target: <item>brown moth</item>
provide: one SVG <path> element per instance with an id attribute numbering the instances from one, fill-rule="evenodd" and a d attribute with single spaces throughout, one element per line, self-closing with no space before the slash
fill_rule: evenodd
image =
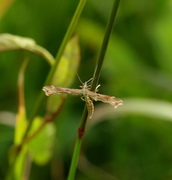
<path id="1" fill-rule="evenodd" d="M 60 87 L 54 86 L 46 86 L 41 89 L 44 91 L 47 96 L 57 94 L 66 94 L 77 95 L 81 95 L 81 99 L 86 102 L 88 113 L 89 118 L 91 119 L 93 115 L 94 111 L 94 106 L 92 100 L 97 101 L 102 101 L 102 102 L 111 104 L 114 108 L 117 108 L 118 105 L 123 105 L 123 101 L 120 99 L 113 96 L 110 96 L 97 93 L 99 85 L 97 86 L 95 91 L 90 91 L 90 86 L 88 85 L 88 81 L 85 81 L 87 82 L 81 84 L 83 85 L 79 87 L 82 89 L 73 89 Z"/>

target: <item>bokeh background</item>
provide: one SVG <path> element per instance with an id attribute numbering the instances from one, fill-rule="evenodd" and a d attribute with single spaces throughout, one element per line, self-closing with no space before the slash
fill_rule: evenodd
<path id="1" fill-rule="evenodd" d="M 172 105 L 171 101 L 172 87 L 172 0 L 139 0 L 131 0 L 129 1 L 121 1 L 114 29 L 111 38 L 106 56 L 99 83 L 101 84 L 99 92 L 105 94 L 112 95 L 120 98 L 124 101 L 124 105 L 115 110 L 111 106 L 100 103 L 95 103 L 95 113 L 92 120 L 89 122 L 84 140 L 76 178 L 78 180 L 172 180 Z M 0 179 L 4 179 L 8 168 L 8 159 L 9 149 L 13 143 L 15 118 L 14 118 L 18 108 L 17 89 L 17 79 L 19 70 L 25 57 L 29 57 L 29 63 L 26 70 L 25 77 L 25 95 L 27 114 L 29 115 L 50 68 L 47 62 L 42 58 L 32 53 L 20 50 L 20 51 L 5 52 L 0 54 Z M 31 0 L 27 1 L 21 0 L 17 0 L 10 4 L 1 16 L 0 33 L 9 33 L 21 36 L 33 38 L 38 44 L 44 47 L 54 56 L 55 56 L 61 43 L 79 1 L 79 0 L 66 1 L 52 0 Z M 49 163 L 42 166 L 32 162 L 30 177 L 31 180 L 45 179 L 60 180 L 66 179 L 68 172 L 78 127 L 84 106 L 84 102 L 78 97 L 68 97 L 62 112 L 55 122 L 56 130 L 56 142 L 52 158 Z M 96 59 L 103 37 L 106 25 L 113 1 L 96 0 L 88 1 L 78 24 L 75 32 L 79 37 L 81 52 L 81 61 L 78 73 L 83 82 L 92 77 L 96 62 Z M 76 76 L 75 80 L 71 87 L 78 88 L 80 83 Z"/>

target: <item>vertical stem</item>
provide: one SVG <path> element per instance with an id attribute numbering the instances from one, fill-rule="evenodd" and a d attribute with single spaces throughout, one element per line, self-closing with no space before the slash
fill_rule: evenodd
<path id="1" fill-rule="evenodd" d="M 91 90 L 94 90 L 96 87 L 98 83 L 99 78 L 103 63 L 105 55 L 107 50 L 108 44 L 110 37 L 111 33 L 113 29 L 114 24 L 117 12 L 119 6 L 120 0 L 115 0 L 113 5 L 112 9 L 107 25 L 105 35 L 103 41 L 98 57 L 97 61 L 97 65 L 94 72 L 92 85 L 91 86 Z"/>
<path id="2" fill-rule="evenodd" d="M 104 37 L 100 51 L 98 56 L 97 63 L 93 76 L 93 80 L 91 86 L 91 90 L 94 91 L 98 83 L 99 78 L 103 63 L 105 55 L 107 50 L 108 44 L 110 37 L 114 24 L 117 12 L 119 6 L 120 0 L 114 0 L 114 3 L 112 9 L 107 25 Z M 81 123 L 80 128 L 82 131 L 85 131 L 85 129 L 87 118 L 87 114 L 88 114 L 86 106 L 85 107 L 83 113 L 82 119 Z"/>
<path id="3" fill-rule="evenodd" d="M 114 3 L 112 9 L 107 25 L 104 37 L 100 51 L 98 56 L 97 63 L 94 73 L 93 77 L 93 81 L 91 86 L 91 90 L 93 90 L 96 88 L 99 78 L 105 55 L 108 45 L 108 44 L 113 27 L 115 20 L 117 12 L 119 5 L 120 0 L 114 0 Z M 80 126 L 78 130 L 78 137 L 75 144 L 74 151 L 71 164 L 69 173 L 68 178 L 67 180 L 74 180 L 77 164 L 79 157 L 80 147 L 81 149 L 82 138 L 85 132 L 86 122 L 87 122 L 88 114 L 86 106 L 85 106 L 82 117 Z"/>
<path id="4" fill-rule="evenodd" d="M 80 0 L 80 1 L 74 15 L 67 31 L 64 38 L 59 50 L 56 57 L 56 60 L 49 73 L 44 84 L 46 85 L 49 84 L 55 72 L 59 61 L 62 55 L 68 41 L 72 35 L 73 33 L 77 23 L 79 19 L 85 4 L 87 0 Z M 20 146 L 16 148 L 21 149 L 23 144 L 25 141 L 27 135 L 32 125 L 34 118 L 37 114 L 41 107 L 45 96 L 43 92 L 44 91 L 41 91 L 36 101 L 35 100 L 35 105 L 32 112 L 30 117 L 29 119 L 29 123 L 25 132 L 24 137 L 23 135 L 23 140 Z M 6 179 L 11 180 L 13 177 L 13 173 L 15 165 L 17 161 L 18 156 L 20 152 L 16 151 L 14 156 L 15 156 L 13 164 L 10 166 L 8 175 L 6 178 Z"/>
<path id="5" fill-rule="evenodd" d="M 73 33 L 80 16 L 85 4 L 87 0 L 80 0 L 80 3 L 79 3 L 74 15 L 67 31 L 64 38 L 59 50 L 56 56 L 56 60 L 54 65 L 52 67 L 44 84 L 45 85 L 49 84 L 55 72 L 59 61 L 63 53 L 65 48 L 68 41 L 72 35 Z M 42 104 L 42 102 L 45 96 L 42 90 L 39 96 L 37 102 L 36 100 L 35 108 L 34 108 L 30 118 L 29 124 L 24 137 L 26 137 L 27 134 L 31 126 L 33 120 L 36 115 Z"/>
<path id="6" fill-rule="evenodd" d="M 77 167 L 79 157 L 82 141 L 82 139 L 78 138 L 77 139 L 75 145 L 72 159 L 71 166 L 70 171 L 69 169 L 69 174 L 67 180 L 74 180 L 75 177 L 75 173 L 76 169 L 75 167 Z"/>

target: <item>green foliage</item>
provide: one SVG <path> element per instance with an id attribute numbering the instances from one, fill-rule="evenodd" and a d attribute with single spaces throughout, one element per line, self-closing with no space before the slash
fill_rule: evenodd
<path id="1" fill-rule="evenodd" d="M 52 156 L 53 145 L 55 140 L 55 128 L 53 123 L 48 123 L 40 132 L 39 134 L 28 143 L 28 150 L 34 162 L 38 164 L 43 165 L 47 163 L 50 159 Z M 36 117 L 33 124 L 32 128 L 29 133 L 30 134 L 34 133 L 41 125 L 43 121 L 43 118 L 39 117 Z"/>
<path id="2" fill-rule="evenodd" d="M 69 41 L 61 58 L 58 64 L 57 68 L 53 77 L 50 83 L 51 84 L 56 86 L 65 87 L 69 87 L 72 83 L 73 80 L 76 75 L 76 71 L 78 68 L 78 67 L 80 60 L 80 49 L 78 45 L 78 38 L 75 36 Z M 56 110 L 64 100 L 61 96 L 51 96 L 48 98 L 47 109 L 48 113 L 52 113 L 56 111 Z"/>
<path id="3" fill-rule="evenodd" d="M 172 149 L 171 134 L 171 98 L 172 88 L 171 61 L 172 57 L 171 44 L 171 5 L 169 0 L 155 0 L 151 1 L 145 0 L 138 1 L 133 0 L 129 1 L 121 1 L 116 22 L 107 51 L 100 79 L 100 93 L 119 97 L 124 101 L 124 105 L 115 110 L 107 105 L 95 103 L 95 112 L 92 119 L 88 122 L 87 129 L 81 155 L 80 155 L 76 180 L 93 179 L 149 180 L 164 179 L 170 180 L 172 176 L 171 170 L 172 164 L 171 153 Z M 18 0 L 13 3 L 9 3 L 0 15 L 1 21 L 0 31 L 1 35 L 0 47 L 1 51 L 0 58 L 0 70 L 1 74 L 0 95 L 0 179 L 10 178 L 9 167 L 14 161 L 16 152 L 20 154 L 15 167 L 15 177 L 20 178 L 29 173 L 23 164 L 31 165 L 30 180 L 42 179 L 66 179 L 70 164 L 73 144 L 84 104 L 79 97 L 67 97 L 64 106 L 64 99 L 59 95 L 46 98 L 42 91 L 42 88 L 48 73 L 55 61 L 55 57 L 76 8 L 78 1 L 32 0 L 28 1 Z M 87 2 L 85 9 L 76 27 L 75 32 L 80 42 L 75 44 L 68 50 L 69 56 L 63 53 L 57 67 L 57 73 L 48 85 L 54 85 L 77 88 L 80 84 L 75 75 L 79 65 L 79 56 L 82 56 L 78 75 L 84 81 L 88 80 L 92 75 L 95 67 L 97 55 L 105 32 L 105 28 L 112 5 L 112 1 L 94 0 Z M 29 59 L 25 74 L 23 85 L 24 101 L 23 111 L 19 111 L 20 103 L 17 94 L 17 77 L 24 59 Z M 22 138 L 27 127 L 34 107 L 37 102 L 41 91 L 44 98 L 26 139 L 22 142 Z M 17 147 L 21 142 L 25 145 L 21 152 Z M 19 121 L 23 121 L 16 127 L 16 114 Z M 7 50 L 1 49 L 5 42 Z M 33 42 L 24 46 L 22 42 Z M 77 58 L 71 54 L 76 53 Z M 81 54 L 77 48 L 81 48 Z M 58 112 L 61 107 L 62 111 Z"/>

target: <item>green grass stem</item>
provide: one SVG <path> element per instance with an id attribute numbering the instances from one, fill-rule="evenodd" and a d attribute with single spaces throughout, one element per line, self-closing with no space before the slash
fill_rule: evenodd
<path id="1" fill-rule="evenodd" d="M 97 86 L 104 59 L 105 55 L 107 50 L 108 44 L 110 37 L 114 24 L 117 12 L 119 5 L 120 0 L 114 0 L 114 3 L 112 9 L 107 25 L 104 37 L 100 51 L 98 56 L 97 63 L 94 73 L 93 77 L 93 81 L 91 86 L 91 90 L 95 90 L 96 86 Z M 88 114 L 86 106 L 85 107 L 83 113 L 81 122 L 78 133 L 78 137 L 75 144 L 74 151 L 71 164 L 69 173 L 68 178 L 67 180 L 74 180 L 75 176 L 76 169 L 77 167 L 77 163 L 79 158 L 79 154 L 82 142 L 82 138 L 84 134 L 87 120 L 88 116 Z"/>
<path id="2" fill-rule="evenodd" d="M 67 180 L 74 180 L 75 176 L 76 169 L 78 162 L 80 152 L 82 141 L 82 140 L 83 139 L 77 138 L 75 145 L 72 159 L 71 164 L 71 165 L 69 173 Z"/>
<path id="3" fill-rule="evenodd" d="M 59 61 L 63 53 L 67 43 L 71 37 L 74 32 L 76 26 L 82 12 L 84 7 L 87 0 L 80 0 L 80 1 L 74 15 L 67 31 L 64 38 L 62 43 L 56 56 L 56 60 L 49 73 L 45 81 L 44 85 L 48 85 L 50 82 L 55 72 Z M 23 141 L 21 145 L 22 148 L 22 145 L 25 141 L 25 139 L 32 125 L 34 118 L 37 114 L 41 108 L 43 103 L 42 103 L 45 97 L 45 95 L 42 90 L 41 91 L 36 101 L 35 100 L 35 105 L 31 114 L 31 115 L 29 119 L 29 123 L 25 133 L 23 137 Z M 7 179 L 10 180 L 9 176 L 10 178 L 14 177 L 12 175 L 14 170 L 15 164 L 16 163 L 18 154 L 16 154 L 15 160 L 11 166 L 10 166 L 8 175 Z"/>
<path id="4" fill-rule="evenodd" d="M 54 65 L 52 67 L 48 75 L 48 76 L 45 81 L 44 85 L 49 85 L 50 82 L 55 72 L 59 61 L 69 40 L 74 32 L 74 30 L 78 21 L 85 4 L 87 0 L 80 0 L 80 1 L 74 15 L 67 31 L 64 38 L 62 43 L 56 56 L 56 60 Z M 29 119 L 29 124 L 25 134 L 24 137 L 25 138 L 28 132 L 29 131 L 32 124 L 34 118 L 40 109 L 42 105 L 42 103 L 45 97 L 45 93 L 41 90 L 40 94 L 35 104 L 35 106 L 31 115 Z"/>

